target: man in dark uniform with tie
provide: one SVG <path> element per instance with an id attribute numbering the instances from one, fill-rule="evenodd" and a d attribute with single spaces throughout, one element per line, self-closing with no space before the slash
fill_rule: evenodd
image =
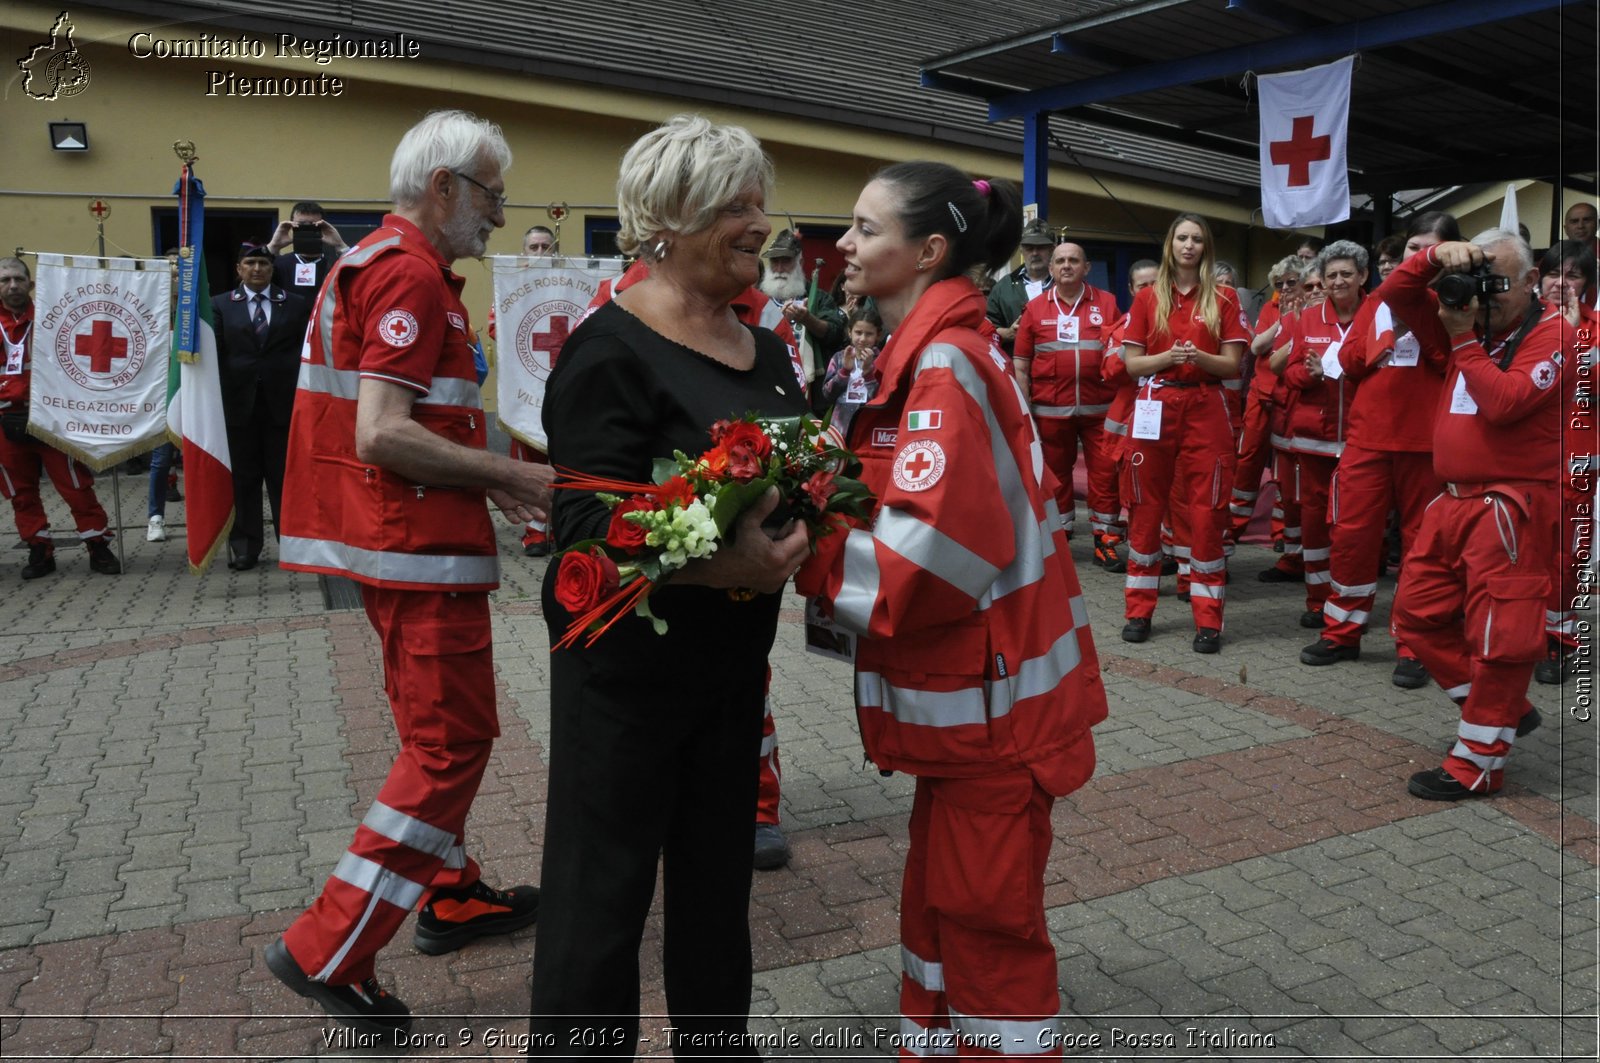
<path id="1" fill-rule="evenodd" d="M 276 530 L 279 516 L 290 420 L 294 401 L 301 350 L 310 311 L 311 301 L 272 284 L 274 259 L 266 246 L 244 245 L 235 266 L 240 286 L 212 299 L 224 412 L 230 452 L 235 496 L 235 519 L 229 539 L 229 569 L 246 570 L 256 567 L 264 540 L 262 486 L 265 481 Z"/>

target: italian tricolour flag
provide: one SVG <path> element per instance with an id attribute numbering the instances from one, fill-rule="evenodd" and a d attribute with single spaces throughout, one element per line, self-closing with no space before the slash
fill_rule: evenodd
<path id="1" fill-rule="evenodd" d="M 174 190 L 179 202 L 179 219 L 182 244 L 178 284 L 178 317 L 175 329 L 177 356 L 169 368 L 168 397 L 168 424 L 171 435 L 182 447 L 185 476 L 188 560 L 193 573 L 203 573 L 226 542 L 234 517 L 231 465 L 222 402 L 216 342 L 210 300 L 205 289 L 203 187 L 187 164 Z"/>

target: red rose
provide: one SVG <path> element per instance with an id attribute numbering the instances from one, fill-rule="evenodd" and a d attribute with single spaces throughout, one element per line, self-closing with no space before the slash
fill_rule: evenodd
<path id="1" fill-rule="evenodd" d="M 823 470 L 815 473 L 805 481 L 802 487 L 818 510 L 826 510 L 828 499 L 837 491 L 833 472 Z"/>
<path id="2" fill-rule="evenodd" d="M 746 440 L 727 445 L 729 475 L 736 481 L 745 483 L 760 477 L 766 472 L 766 463 L 763 457 L 759 456 L 752 445 Z"/>
<path id="3" fill-rule="evenodd" d="M 675 476 L 657 487 L 655 494 L 658 507 L 664 509 L 675 503 L 684 509 L 696 500 L 695 488 L 683 476 Z"/>
<path id="4" fill-rule="evenodd" d="M 608 544 L 631 553 L 637 553 L 645 544 L 647 530 L 638 524 L 624 519 L 627 513 L 652 511 L 655 507 L 651 500 L 642 496 L 636 495 L 619 503 L 613 510 L 610 524 L 605 537 Z"/>
<path id="5" fill-rule="evenodd" d="M 714 444 L 719 444 L 732 426 L 733 422 L 726 419 L 715 421 L 710 430 L 710 438 Z"/>
<path id="6" fill-rule="evenodd" d="M 764 461 L 771 455 L 772 443 L 769 437 L 757 426 L 748 422 L 736 422 L 727 429 L 719 442 L 731 454 L 741 445 L 747 447 L 757 460 Z"/>
<path id="7" fill-rule="evenodd" d="M 579 616 L 590 611 L 618 589 L 620 576 L 617 566 L 596 546 L 587 553 L 569 553 L 564 555 L 558 570 L 555 593 L 558 603 L 570 614 Z"/>

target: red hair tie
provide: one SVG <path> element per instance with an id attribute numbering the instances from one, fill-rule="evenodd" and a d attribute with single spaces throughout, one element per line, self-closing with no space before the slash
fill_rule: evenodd
<path id="1" fill-rule="evenodd" d="M 990 194 L 991 187 L 989 181 L 982 179 L 973 180 L 974 187 L 978 190 L 980 194 L 986 197 Z"/>

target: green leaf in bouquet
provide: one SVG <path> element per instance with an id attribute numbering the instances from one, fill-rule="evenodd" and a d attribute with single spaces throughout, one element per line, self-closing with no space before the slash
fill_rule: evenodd
<path id="1" fill-rule="evenodd" d="M 653 460 L 652 471 L 652 482 L 658 485 L 663 484 L 675 476 L 679 475 L 680 469 L 677 458 L 664 458 L 658 457 Z"/>
<path id="2" fill-rule="evenodd" d="M 731 480 L 719 486 L 711 510 L 712 517 L 718 529 L 719 537 L 725 537 L 736 519 L 759 500 L 774 483 L 770 476 L 743 483 Z"/>

